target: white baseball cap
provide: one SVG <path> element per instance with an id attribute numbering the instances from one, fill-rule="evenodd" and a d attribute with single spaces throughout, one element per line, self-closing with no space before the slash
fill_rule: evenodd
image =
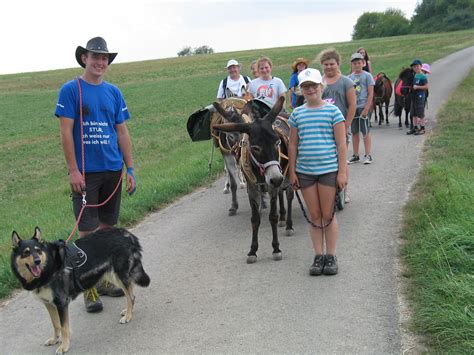
<path id="1" fill-rule="evenodd" d="M 226 68 L 230 68 L 229 67 L 234 65 L 239 66 L 240 66 L 240 64 L 237 60 L 233 59 L 232 59 L 228 61 L 226 67 Z"/>
<path id="2" fill-rule="evenodd" d="M 317 84 L 321 84 L 322 82 L 322 77 L 318 69 L 309 68 L 304 70 L 298 75 L 299 86 L 305 82 L 312 82 Z"/>
<path id="3" fill-rule="evenodd" d="M 351 62 L 355 60 L 364 60 L 364 56 L 361 54 L 357 52 L 351 55 Z"/>

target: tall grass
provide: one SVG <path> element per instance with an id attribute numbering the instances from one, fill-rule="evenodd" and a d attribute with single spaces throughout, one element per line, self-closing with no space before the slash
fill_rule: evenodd
<path id="1" fill-rule="evenodd" d="M 414 307 L 413 323 L 416 330 L 426 336 L 434 352 L 465 353 L 474 353 L 474 171 L 474 113 L 474 70 L 454 93 L 438 117 L 438 125 L 435 133 L 426 143 L 424 155 L 424 166 L 412 191 L 413 197 L 405 209 L 404 218 L 405 227 L 402 234 L 406 240 L 403 250 L 403 255 L 409 270 L 407 278 Z"/>
<path id="2" fill-rule="evenodd" d="M 261 55 L 269 55 L 274 63 L 274 74 L 288 83 L 293 59 L 303 56 L 313 60 L 320 51 L 328 47 L 336 47 L 343 56 L 342 71 L 348 72 L 350 54 L 362 45 L 366 48 L 371 57 L 375 71 L 383 71 L 394 78 L 403 66 L 408 66 L 415 57 L 431 62 L 452 52 L 474 45 L 474 30 L 441 34 L 415 35 L 341 43 L 265 49 L 120 64 L 112 64 L 105 79 L 121 87 L 132 116 L 128 125 L 132 136 L 138 189 L 133 197 L 123 196 L 120 224 L 127 226 L 138 222 L 148 213 L 214 179 L 221 170 L 222 163 L 218 158 L 209 177 L 207 170 L 210 142 L 191 143 L 185 129 L 188 116 L 201 107 L 210 104 L 215 98 L 219 81 L 226 75 L 224 66 L 229 58 L 235 58 L 242 62 L 246 73 L 251 61 Z M 79 68 L 35 73 L 25 73 L 0 76 L 0 201 L 0 297 L 6 296 L 16 284 L 8 265 L 12 229 L 25 237 L 31 236 L 35 226 L 39 226 L 47 239 L 66 238 L 74 224 L 67 173 L 59 138 L 59 124 L 53 115 L 58 91 L 63 83 L 82 73 Z"/>

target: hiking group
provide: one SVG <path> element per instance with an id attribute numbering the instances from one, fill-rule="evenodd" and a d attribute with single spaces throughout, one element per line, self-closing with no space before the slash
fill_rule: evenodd
<path id="1" fill-rule="evenodd" d="M 288 91 L 281 79 L 272 76 L 272 61 L 267 57 L 261 57 L 252 63 L 251 68 L 253 80 L 241 75 L 241 65 L 235 58 L 228 61 L 226 68 L 230 75 L 220 83 L 217 98 L 222 101 L 227 95 L 222 89 L 222 83 L 226 81 L 230 96 L 243 96 L 242 91 L 249 91 L 251 98 L 262 100 L 271 108 L 279 97 L 287 96 L 287 105 L 291 113 L 288 121 L 290 125 L 289 152 L 289 179 L 293 188 L 301 190 L 312 221 L 318 221 L 324 228 L 308 227 L 315 255 L 309 271 L 311 275 L 337 275 L 338 269 L 336 253 L 336 243 L 338 236 L 337 218 L 334 214 L 335 195 L 338 189 L 345 190 L 345 203 L 350 203 L 347 187 L 349 172 L 347 165 L 361 161 L 359 153 L 360 137 L 362 133 L 364 152 L 363 164 L 367 165 L 372 164 L 372 139 L 370 131 L 370 117 L 373 107 L 375 81 L 372 75 L 372 64 L 365 48 L 360 47 L 350 58 L 351 72 L 347 77 L 340 71 L 341 57 L 335 49 L 324 50 L 318 56 L 323 75 L 317 69 L 309 68 L 309 61 L 302 57 L 295 60 L 291 67 L 292 71 Z M 422 135 L 425 130 L 424 108 L 426 103 L 427 79 L 423 73 L 430 73 L 428 64 L 423 64 L 417 59 L 411 64 L 415 78 L 412 100 L 413 113 L 417 127 L 413 133 Z M 352 142 L 353 155 L 346 161 L 348 146 Z"/>
<path id="2" fill-rule="evenodd" d="M 369 119 L 372 106 L 374 81 L 371 74 L 371 63 L 364 48 L 359 48 L 351 57 L 351 74 L 347 77 L 340 72 L 341 57 L 335 49 L 329 49 L 320 53 L 319 60 L 323 73 L 314 68 L 309 68 L 309 61 L 299 57 L 292 65 L 292 73 L 288 90 L 281 79 L 272 75 L 273 64 L 270 58 L 264 56 L 251 63 L 252 79 L 241 74 L 241 64 L 235 59 L 228 60 L 226 67 L 229 75 L 218 84 L 217 100 L 223 100 L 231 96 L 241 97 L 246 95 L 264 102 L 271 109 L 280 97 L 288 97 L 290 134 L 289 153 L 289 180 L 294 189 L 301 189 L 311 219 L 327 227 L 321 229 L 310 226 L 309 231 L 315 255 L 310 270 L 311 275 L 333 275 L 338 273 L 336 250 L 338 235 L 337 219 L 334 215 L 334 206 L 337 189 L 345 189 L 346 204 L 350 201 L 347 189 L 349 174 L 348 164 L 359 162 L 359 134 L 362 133 L 365 152 L 364 165 L 373 163 Z M 104 80 L 104 75 L 118 53 L 109 51 L 105 40 L 98 36 L 88 41 L 86 47 L 78 46 L 75 54 L 77 62 L 85 70 L 81 76 L 64 84 L 59 93 L 55 113 L 59 119 L 62 146 L 69 173 L 73 210 L 77 219 L 80 215 L 82 206 L 86 203 L 99 204 L 108 200 L 102 207 L 86 209 L 79 222 L 79 238 L 99 229 L 103 229 L 117 224 L 119 216 L 121 195 L 118 186 L 121 182 L 123 164 L 126 168 L 126 190 L 130 195 L 136 191 L 136 182 L 131 140 L 126 123 L 131 118 L 121 90 Z M 428 86 L 422 63 L 416 60 L 412 64 L 415 75 L 413 104 L 418 134 L 425 133 L 424 108 Z M 122 290 L 109 283 L 104 283 L 83 293 L 87 312 L 99 312 L 103 307 L 99 295 L 122 296 Z M 346 155 L 352 137 L 353 155 L 347 160 Z"/>

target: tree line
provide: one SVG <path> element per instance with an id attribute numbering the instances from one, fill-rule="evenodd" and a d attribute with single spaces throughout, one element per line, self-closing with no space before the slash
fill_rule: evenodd
<path id="1" fill-rule="evenodd" d="M 389 8 L 384 12 L 364 12 L 358 19 L 354 27 L 352 35 L 352 40 L 403 35 L 414 33 L 428 33 L 452 31 L 474 28 L 474 0 L 423 0 L 418 3 L 411 19 L 407 19 L 402 11 L 398 9 Z"/>
<path id="2" fill-rule="evenodd" d="M 214 53 L 214 50 L 210 47 L 206 45 L 205 45 L 198 47 L 194 48 L 194 49 L 189 46 L 187 46 L 180 50 L 177 54 L 179 56 L 187 56 L 203 54 L 210 54 Z"/>

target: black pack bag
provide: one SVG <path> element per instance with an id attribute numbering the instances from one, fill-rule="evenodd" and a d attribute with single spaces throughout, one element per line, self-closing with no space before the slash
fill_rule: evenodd
<path id="1" fill-rule="evenodd" d="M 210 110 L 215 108 L 211 105 L 194 112 L 188 119 L 187 124 L 187 130 L 190 137 L 192 141 L 200 141 L 207 140 L 211 139 L 211 117 L 213 112 Z"/>
<path id="2" fill-rule="evenodd" d="M 271 108 L 267 103 L 262 100 L 258 99 L 252 99 L 250 101 L 252 109 L 253 112 L 260 115 L 260 118 L 263 118 L 269 111 L 270 113 Z"/>

